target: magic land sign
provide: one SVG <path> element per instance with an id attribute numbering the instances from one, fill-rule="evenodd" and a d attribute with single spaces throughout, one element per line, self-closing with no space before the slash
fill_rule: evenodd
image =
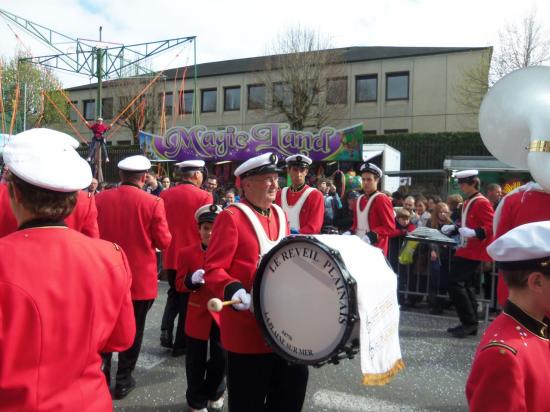
<path id="1" fill-rule="evenodd" d="M 218 130 L 209 129 L 205 126 L 199 125 L 188 128 L 184 127 L 175 127 L 168 130 L 163 137 L 140 131 L 139 136 L 140 145 L 152 159 L 163 160 L 183 161 L 193 159 L 202 159 L 206 161 L 243 161 L 255 156 L 268 152 L 273 152 L 282 158 L 299 153 L 307 155 L 315 161 L 361 161 L 361 147 L 363 140 L 363 125 L 360 124 L 341 129 L 337 129 L 330 127 L 323 127 L 317 132 L 299 131 L 291 130 L 288 124 L 282 123 L 265 123 L 252 126 L 250 131 L 243 131 L 231 126 Z"/>

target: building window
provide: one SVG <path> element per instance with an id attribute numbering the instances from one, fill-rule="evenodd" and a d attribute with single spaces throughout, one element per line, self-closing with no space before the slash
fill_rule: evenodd
<path id="1" fill-rule="evenodd" d="M 266 89 L 264 84 L 257 84 L 253 85 L 248 85 L 248 97 L 247 106 L 249 110 L 260 109 L 265 109 L 265 89 Z"/>
<path id="2" fill-rule="evenodd" d="M 78 114 L 74 107 L 79 107 L 77 105 L 78 102 L 76 101 L 71 101 L 72 105 L 71 105 L 67 103 L 68 107 L 69 118 L 71 122 L 75 122 L 78 121 Z M 0 102 L 0 106 L 1 108 L 1 104 Z"/>
<path id="3" fill-rule="evenodd" d="M 165 92 L 164 95 L 164 109 L 165 115 L 171 116 L 173 112 L 173 92 Z M 160 97 L 161 101 L 161 106 L 159 107 L 162 107 L 162 100 L 163 96 L 161 93 Z"/>
<path id="4" fill-rule="evenodd" d="M 179 110 L 179 114 L 191 114 L 193 111 L 194 90 L 188 90 L 183 92 L 183 99 L 182 97 L 182 93 L 179 94 L 180 98 Z"/>
<path id="5" fill-rule="evenodd" d="M 236 111 L 240 110 L 240 102 L 241 90 L 240 86 L 234 86 L 230 87 L 224 87 L 224 111 Z"/>
<path id="6" fill-rule="evenodd" d="M 290 107 L 292 103 L 292 91 L 290 85 L 287 83 L 279 82 L 275 82 L 277 83 L 273 83 L 273 106 L 277 107 L 282 106 L 286 107 Z"/>
<path id="7" fill-rule="evenodd" d="M 408 129 L 385 129 L 384 132 L 384 134 L 401 134 L 408 133 Z"/>
<path id="8" fill-rule="evenodd" d="M 95 118 L 95 100 L 84 100 L 83 103 L 83 113 L 86 120 L 94 120 Z"/>
<path id="9" fill-rule="evenodd" d="M 377 102 L 377 75 L 375 74 L 373 75 L 366 75 L 356 76 L 355 85 L 355 99 L 356 103 L 367 102 Z"/>
<path id="10" fill-rule="evenodd" d="M 102 99 L 102 110 L 103 116 L 101 116 L 105 119 L 112 119 L 113 117 L 113 99 L 112 97 L 110 98 L 106 98 Z"/>
<path id="11" fill-rule="evenodd" d="M 326 103 L 330 105 L 339 104 L 347 104 L 347 96 L 348 84 L 347 77 L 341 77 L 337 78 L 327 79 L 327 90 Z"/>
<path id="12" fill-rule="evenodd" d="M 217 89 L 201 89 L 201 112 L 205 113 L 208 112 L 216 112 L 217 104 Z"/>
<path id="13" fill-rule="evenodd" d="M 409 100 L 409 72 L 400 72 L 398 73 L 390 73 L 386 74 L 386 101 L 395 100 Z"/>

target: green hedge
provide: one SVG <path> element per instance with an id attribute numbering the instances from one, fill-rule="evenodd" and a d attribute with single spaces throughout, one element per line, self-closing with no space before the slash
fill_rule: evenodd
<path id="1" fill-rule="evenodd" d="M 458 132 L 460 133 L 422 133 L 400 134 L 376 135 L 366 135 L 363 142 L 367 144 L 374 143 L 384 143 L 389 145 L 401 152 L 401 170 L 408 170 L 433 169 L 442 169 L 445 157 L 450 156 L 489 156 L 491 155 L 484 145 L 478 132 L 474 133 Z"/>

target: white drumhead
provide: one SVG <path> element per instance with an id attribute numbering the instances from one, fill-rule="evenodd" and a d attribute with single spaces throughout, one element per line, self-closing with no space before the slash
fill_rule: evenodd
<path id="1" fill-rule="evenodd" d="M 331 356 L 342 342 L 345 333 L 350 311 L 350 302 L 347 285 L 340 269 L 330 254 L 330 249 L 320 243 L 298 238 L 294 241 L 277 246 L 267 262 L 262 262 L 263 271 L 260 288 L 260 308 L 263 320 L 268 333 L 280 349 L 295 360 L 312 363 Z"/>

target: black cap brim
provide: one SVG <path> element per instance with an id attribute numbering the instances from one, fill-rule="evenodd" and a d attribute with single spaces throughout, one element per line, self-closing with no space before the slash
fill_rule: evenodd
<path id="1" fill-rule="evenodd" d="M 252 169 L 246 172 L 241 175 L 241 178 L 249 177 L 255 175 L 259 175 L 271 173 L 277 173 L 279 174 L 283 172 L 283 170 L 279 168 L 276 164 L 270 164 L 268 165 L 264 165 L 257 168 Z"/>

